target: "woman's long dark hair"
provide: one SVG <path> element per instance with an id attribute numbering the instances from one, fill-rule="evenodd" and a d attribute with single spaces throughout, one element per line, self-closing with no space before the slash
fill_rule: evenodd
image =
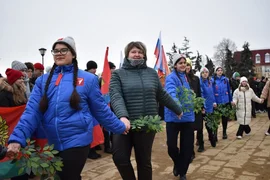
<path id="1" fill-rule="evenodd" d="M 73 89 L 74 87 L 72 94 L 70 98 L 70 105 L 73 109 L 78 110 L 80 110 L 79 101 L 80 103 L 80 97 L 77 91 L 76 90 L 77 81 L 78 73 L 78 63 L 76 58 L 75 57 L 72 61 L 74 66 L 73 77 Z M 49 100 L 47 96 L 47 92 L 53 75 L 54 71 L 57 66 L 58 65 L 54 64 L 51 70 L 48 78 L 46 82 L 44 95 L 43 96 L 40 102 L 39 107 L 40 111 L 43 113 L 45 113 L 48 108 L 48 102 Z"/>

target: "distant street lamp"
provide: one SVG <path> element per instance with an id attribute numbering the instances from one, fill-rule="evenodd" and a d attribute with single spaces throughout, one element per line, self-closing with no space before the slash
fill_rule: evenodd
<path id="1" fill-rule="evenodd" d="M 42 57 L 42 65 L 44 65 L 44 56 L 46 52 L 46 49 L 44 48 L 40 48 L 39 51 Z"/>

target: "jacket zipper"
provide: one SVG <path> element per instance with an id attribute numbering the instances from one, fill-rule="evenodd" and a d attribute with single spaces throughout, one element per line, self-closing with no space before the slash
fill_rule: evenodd
<path id="1" fill-rule="evenodd" d="M 244 125 L 246 125 L 246 100 L 245 91 L 243 91 L 244 95 L 244 102 L 245 108 L 244 121 Z"/>
<path id="2" fill-rule="evenodd" d="M 59 138 L 58 127 L 58 111 L 59 97 L 60 93 L 61 83 L 60 83 L 64 74 L 62 69 L 58 76 L 59 78 L 61 75 L 61 78 L 58 83 L 59 83 L 58 85 L 58 89 L 57 96 L 56 107 L 55 105 L 56 109 L 55 108 L 56 112 L 56 116 L 55 125 L 57 137 L 60 143 L 60 149 L 64 149 L 63 148 L 60 137 Z"/>
<path id="3" fill-rule="evenodd" d="M 145 95 L 145 89 L 143 81 L 141 75 L 142 75 L 140 69 L 138 72 L 141 82 L 143 90 L 143 100 L 144 98 L 143 105 L 143 116 L 145 116 L 145 102 L 146 104 L 145 98 L 146 100 Z"/>

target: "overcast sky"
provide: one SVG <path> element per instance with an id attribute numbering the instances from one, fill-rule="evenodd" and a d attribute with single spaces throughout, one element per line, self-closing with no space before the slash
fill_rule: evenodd
<path id="1" fill-rule="evenodd" d="M 94 60 L 99 64 L 98 72 L 102 72 L 105 52 L 107 46 L 109 46 L 109 61 L 114 62 L 118 66 L 120 59 L 120 51 L 131 41 L 141 41 L 147 45 L 149 59 L 148 66 L 153 67 L 155 60 L 153 54 L 158 36 L 160 31 L 162 32 L 162 41 L 166 52 L 170 50 L 174 41 L 178 46 L 181 46 L 185 35 L 190 41 L 191 51 L 192 49 L 195 53 L 197 49 L 201 54 L 206 54 L 211 57 L 214 55 L 214 46 L 218 44 L 223 38 L 228 38 L 235 42 L 239 51 L 246 40 L 249 41 L 251 49 L 270 48 L 270 0 L 196 0 L 137 0 L 135 1 L 123 0 L 52 0 L 41 1 L 37 0 L 0 0 L 0 73 L 4 74 L 6 68 L 10 67 L 13 60 L 18 60 L 22 62 L 41 62 L 41 56 L 38 49 L 42 47 L 48 49 L 45 58 L 45 66 L 53 65 L 53 59 L 50 52 L 52 44 L 60 37 L 71 36 L 75 39 L 76 43 L 79 65 L 80 69 L 85 69 L 87 61 Z"/>

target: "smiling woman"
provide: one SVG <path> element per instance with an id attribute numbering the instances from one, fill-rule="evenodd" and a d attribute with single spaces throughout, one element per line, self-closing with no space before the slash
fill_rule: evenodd
<path id="1" fill-rule="evenodd" d="M 118 118 L 124 120 L 135 121 L 142 117 L 153 116 L 158 115 L 158 104 L 159 102 L 169 108 L 178 115 L 181 115 L 181 109 L 165 90 L 163 89 L 156 71 L 152 68 L 147 67 L 146 63 L 147 59 L 145 45 L 141 42 L 130 42 L 125 49 L 125 57 L 123 65 L 121 69 L 118 69 L 113 72 L 110 84 L 110 90 L 111 106 Z M 136 178 L 130 159 L 132 149 L 134 146 L 138 172 L 138 180 L 152 180 L 152 172 L 151 157 L 152 147 L 155 135 L 155 132 L 147 132 L 147 130 L 137 132 L 136 130 L 130 132 L 126 135 L 121 135 L 113 134 L 113 160 L 119 171 L 123 180 L 135 180 Z M 144 120 L 149 118 L 143 118 Z"/>
<path id="2" fill-rule="evenodd" d="M 96 76 L 92 74 L 79 69 L 78 68 L 77 53 L 74 40 L 71 36 L 57 40 L 52 47 L 52 52 L 54 59 L 54 64 L 49 74 L 44 74 L 37 79 L 26 108 L 19 122 L 10 136 L 7 155 L 12 159 L 19 151 L 20 147 L 26 145 L 26 141 L 38 127 L 41 122 L 47 136 L 49 144 L 54 144 L 54 148 L 59 151 L 59 156 L 62 158 L 64 167 L 58 174 L 62 180 L 73 179 L 81 179 L 80 174 L 86 161 L 89 149 L 89 145 L 92 141 L 93 131 L 93 118 L 97 119 L 106 129 L 114 133 L 119 134 L 124 133 L 130 129 L 130 123 L 126 120 L 119 120 L 111 111 L 101 94 L 99 88 L 98 80 Z"/>

